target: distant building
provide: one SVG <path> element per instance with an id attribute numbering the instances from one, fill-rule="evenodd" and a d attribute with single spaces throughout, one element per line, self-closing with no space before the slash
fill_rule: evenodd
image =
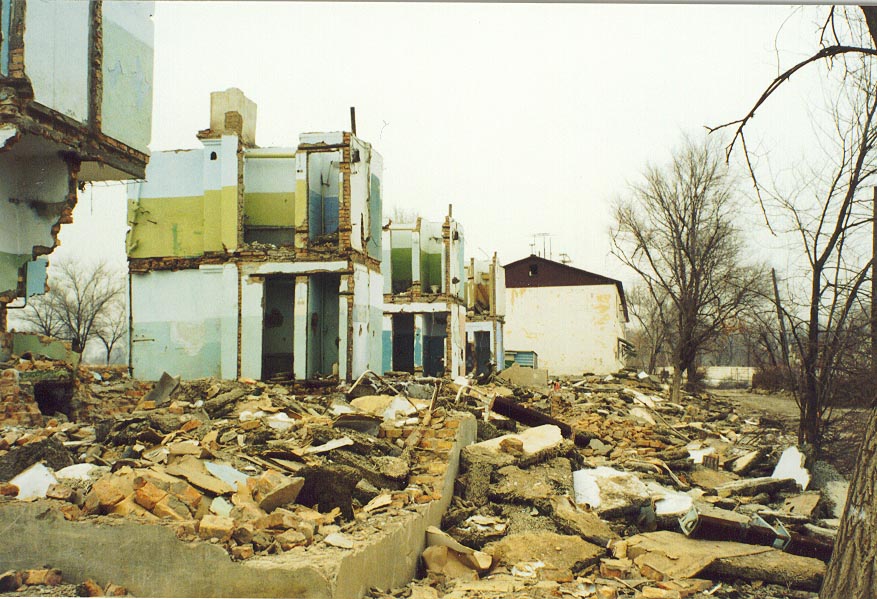
<path id="1" fill-rule="evenodd" d="M 499 263 L 495 254 L 490 261 L 471 259 L 466 268 L 466 302 L 467 308 L 466 321 L 467 373 L 473 370 L 480 375 L 496 369 L 502 369 L 504 365 L 504 340 L 503 333 L 506 295 L 505 270 Z"/>
<path id="2" fill-rule="evenodd" d="M 348 132 L 301 133 L 297 147 L 255 147 L 256 105 L 235 88 L 211 94 L 210 128 L 197 134 L 203 148 L 154 153 L 144 182 L 128 185 L 130 230 L 127 241 L 131 296 L 131 364 L 136 378 L 157 380 L 164 370 L 188 378 L 212 376 L 221 378 L 291 376 L 300 379 L 336 374 L 347 381 L 369 369 L 380 370 L 382 356 L 381 195 L 382 159 L 372 146 Z"/>
<path id="3" fill-rule="evenodd" d="M 381 268 L 384 279 L 383 370 L 418 373 L 428 376 L 459 376 L 465 374 L 465 278 L 462 228 L 451 216 L 450 211 L 444 222 L 425 221 L 419 217 L 414 223 L 390 223 L 383 228 L 383 259 Z"/>
<path id="4" fill-rule="evenodd" d="M 13 350 L 13 336 L 7 333 L 7 305 L 46 291 L 46 261 L 38 257 L 53 252 L 61 225 L 71 222 L 80 183 L 137 179 L 144 177 L 151 131 L 153 51 L 153 2 L 48 2 L 41 0 L 1 0 L 0 5 L 0 361 Z"/>
<path id="5" fill-rule="evenodd" d="M 601 374 L 614 372 L 624 367 L 624 355 L 629 343 L 624 339 L 625 325 L 629 320 L 623 287 L 620 281 L 540 257 L 533 255 L 505 266 L 506 303 L 504 342 L 506 351 L 536 351 L 540 368 L 547 369 L 552 376 L 577 376 L 587 373 Z"/>

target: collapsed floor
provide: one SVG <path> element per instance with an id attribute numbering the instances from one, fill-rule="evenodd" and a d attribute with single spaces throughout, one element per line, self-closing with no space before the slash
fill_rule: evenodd
<path id="1" fill-rule="evenodd" d="M 0 523 L 14 521 L 23 534 L 0 550 L 0 569 L 58 567 L 71 582 L 117 583 L 134 595 L 167 596 L 504 597 L 814 597 L 830 555 L 844 486 L 824 464 L 808 472 L 790 437 L 769 421 L 739 415 L 731 403 L 709 396 L 688 395 L 680 405 L 668 401 L 663 387 L 647 377 L 595 378 L 536 389 L 499 381 L 478 386 L 467 381 L 368 376 L 352 385 L 328 381 L 290 384 L 205 379 L 181 383 L 167 376 L 153 387 L 109 372 L 80 370 L 70 375 L 71 392 L 36 426 L 5 426 L 0 450 Z M 22 358 L 5 365 L 3 380 L 21 382 L 24 372 L 56 370 L 58 366 Z M 129 543 L 131 551 L 89 559 L 81 548 Z"/>

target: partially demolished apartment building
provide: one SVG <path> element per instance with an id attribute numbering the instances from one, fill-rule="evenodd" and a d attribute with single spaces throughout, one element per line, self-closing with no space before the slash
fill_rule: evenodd
<path id="1" fill-rule="evenodd" d="M 474 371 L 479 376 L 497 369 L 502 369 L 504 360 L 503 332 L 505 309 L 505 270 L 495 255 L 489 260 L 476 260 L 472 258 L 466 268 L 467 285 L 466 292 L 467 310 L 465 328 L 467 352 L 467 373 Z"/>
<path id="2" fill-rule="evenodd" d="M 416 373 L 426 376 L 460 376 L 465 374 L 466 279 L 464 257 L 464 243 L 462 227 L 452 218 L 451 207 L 443 222 L 428 221 L 418 217 L 414 223 L 393 223 L 391 219 L 383 230 L 383 255 L 382 270 L 384 279 L 383 328 L 383 370 Z"/>
<path id="3" fill-rule="evenodd" d="M 348 381 L 368 369 L 380 370 L 382 357 L 381 200 L 382 160 L 369 144 L 346 132 L 303 133 L 297 147 L 258 148 L 255 143 L 256 105 L 235 88 L 211 94 L 210 128 L 197 134 L 203 148 L 153 153 L 145 181 L 129 184 L 129 233 L 127 242 L 131 303 L 131 361 L 134 377 L 157 380 L 168 369 L 183 377 L 266 378 L 287 373 L 298 379 L 335 374 Z"/>
<path id="4" fill-rule="evenodd" d="M 34 343 L 26 334 L 7 334 L 7 311 L 25 306 L 28 297 L 46 292 L 46 260 L 39 258 L 55 249 L 61 224 L 70 223 L 80 185 L 90 182 L 137 179 L 144 177 L 151 131 L 153 40 L 152 2 L 46 2 L 38 0 L 1 0 L 0 5 L 0 359 L 23 352 Z"/>

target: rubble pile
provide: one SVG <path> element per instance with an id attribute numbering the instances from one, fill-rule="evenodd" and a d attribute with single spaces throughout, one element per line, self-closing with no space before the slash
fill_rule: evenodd
<path id="1" fill-rule="evenodd" d="M 272 383 L 205 379 L 183 382 L 166 375 L 127 413 L 86 423 L 62 422 L 53 418 L 40 428 L 5 427 L 0 445 L 0 501 L 46 499 L 69 520 L 120 517 L 173 526 L 180 540 L 221 544 L 236 561 L 320 545 L 351 550 L 393 519 L 441 497 L 448 460 L 462 416 L 442 407 L 428 410 L 432 402 L 405 394 L 405 385 L 391 391 L 376 377 L 378 394 L 354 396 L 345 385 L 320 386 L 319 390 Z M 111 395 L 125 405 L 139 384 L 124 381 L 92 391 L 109 405 Z M 439 387 L 435 383 L 411 389 L 435 397 Z M 104 405 L 105 414 L 119 409 Z"/>
<path id="2" fill-rule="evenodd" d="M 5 426 L 42 427 L 49 418 L 61 421 L 89 422 L 99 419 L 130 412 L 152 385 L 127 377 L 127 368 L 116 366 L 95 367 L 91 366 L 74 366 L 62 360 L 55 360 L 40 356 L 29 354 L 22 357 L 14 357 L 4 363 L 0 363 L 0 417 Z"/>
<path id="3" fill-rule="evenodd" d="M 526 597 L 671 598 L 815 597 L 831 553 L 843 499 L 836 481 L 813 471 L 780 422 L 740 415 L 731 402 L 704 394 L 686 394 L 678 404 L 670 401 L 665 387 L 645 375 L 593 378 L 529 387 L 495 379 L 492 383 L 366 374 L 351 385 L 332 380 L 272 381 L 202 379 L 184 382 L 168 375 L 150 386 L 110 373 L 80 371 L 75 389 L 88 417 L 76 422 L 59 413 L 46 415 L 40 426 L 5 426 L 0 437 L 0 501 L 44 501 L 68 520 L 84 522 L 120 518 L 170 526 L 183 542 L 217 544 L 236 561 L 290 553 L 320 560 L 368 545 L 378 532 L 406 523 L 405 517 L 442 497 L 451 454 L 463 418 L 478 418 L 478 442 L 463 448 L 452 500 L 440 526 L 427 529 L 421 579 L 400 590 L 373 590 L 375 597 Z"/>
<path id="4" fill-rule="evenodd" d="M 477 569 L 458 553 L 455 560 L 424 555 L 426 578 L 390 595 L 418 597 L 501 597 L 516 593 L 530 597 L 815 597 L 832 550 L 841 505 L 811 487 L 804 456 L 795 448 L 795 436 L 782 430 L 782 423 L 739 415 L 731 402 L 705 394 L 686 394 L 679 404 L 669 401 L 666 389 L 649 377 L 632 375 L 556 383 L 550 391 L 512 385 L 459 385 L 461 401 L 482 420 L 478 443 L 463 449 L 455 497 L 441 527 L 464 547 L 491 556 L 490 568 Z M 531 427 L 509 435 L 510 421 L 490 410 L 516 414 L 516 419 Z M 518 406 L 514 410 L 505 405 L 509 398 Z"/>
<path id="5" fill-rule="evenodd" d="M 122 586 L 112 583 L 101 586 L 90 578 L 79 584 L 65 583 L 61 570 L 54 568 L 42 568 L 25 570 L 10 570 L 0 574 L 0 596 L 35 596 L 58 597 L 64 596 L 93 597 L 105 596 L 112 597 L 129 596 L 127 589 Z"/>

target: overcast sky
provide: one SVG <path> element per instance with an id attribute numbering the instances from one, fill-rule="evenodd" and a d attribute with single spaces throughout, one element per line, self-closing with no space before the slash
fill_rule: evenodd
<path id="1" fill-rule="evenodd" d="M 650 163 L 663 164 L 684 133 L 700 135 L 704 125 L 715 125 L 741 117 L 777 72 L 810 54 L 817 47 L 819 19 L 826 9 L 762 6 L 356 3 L 156 2 L 155 13 L 154 108 L 151 150 L 199 147 L 194 133 L 208 126 L 209 92 L 237 86 L 258 104 L 257 145 L 295 145 L 302 131 L 349 130 L 349 106 L 356 106 L 358 135 L 383 154 L 385 215 L 395 207 L 440 220 L 450 203 L 465 232 L 467 257 L 482 258 L 496 251 L 504 264 L 530 254 L 534 234 L 549 233 L 554 258 L 565 252 L 577 267 L 632 281 L 609 255 L 610 205 Z M 124 266 L 125 199 L 122 185 L 88 188 L 81 195 L 72 225 L 62 227 L 60 255 L 107 256 Z M 759 113 L 749 134 L 750 143 L 789 157 L 807 150 L 807 100 L 821 94 L 818 69 L 801 74 Z"/>

